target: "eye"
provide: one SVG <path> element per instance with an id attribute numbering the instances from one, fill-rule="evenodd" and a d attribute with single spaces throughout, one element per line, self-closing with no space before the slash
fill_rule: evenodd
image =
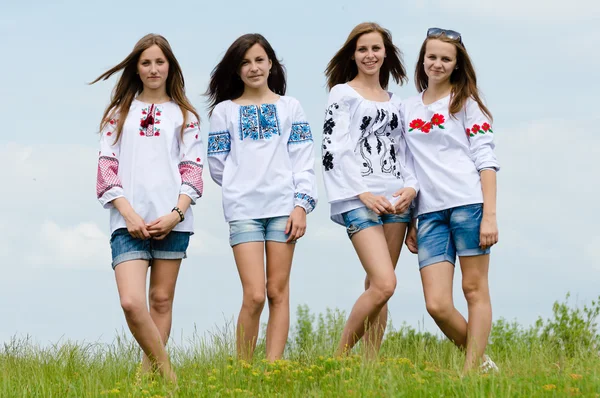
<path id="1" fill-rule="evenodd" d="M 451 62 L 451 59 L 447 57 L 445 57 L 441 59 L 445 62 Z"/>
<path id="2" fill-rule="evenodd" d="M 248 63 L 249 62 L 245 60 L 241 62 L 242 67 L 243 65 L 247 65 Z"/>
<path id="3" fill-rule="evenodd" d="M 373 49 L 373 51 L 378 51 L 382 48 L 378 46 L 374 46 Z"/>
<path id="4" fill-rule="evenodd" d="M 357 50 L 360 52 L 362 52 L 366 51 L 366 48 L 362 47 Z"/>
<path id="5" fill-rule="evenodd" d="M 436 57 L 433 55 L 429 55 L 427 58 L 431 60 L 435 60 Z"/>

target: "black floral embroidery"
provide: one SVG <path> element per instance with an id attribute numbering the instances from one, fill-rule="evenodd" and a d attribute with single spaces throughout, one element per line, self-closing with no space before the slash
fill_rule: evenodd
<path id="1" fill-rule="evenodd" d="M 381 154 L 382 145 L 383 145 L 380 139 L 377 136 L 377 153 L 380 154 Z"/>
<path id="2" fill-rule="evenodd" d="M 372 119 L 371 116 L 364 116 L 362 120 L 362 123 L 360 127 L 361 131 L 365 131 L 371 122 Z"/>
<path id="3" fill-rule="evenodd" d="M 370 144 L 369 144 L 368 140 L 365 139 L 364 142 L 364 146 L 368 153 L 371 154 L 372 154 L 372 149 Z"/>
<path id="4" fill-rule="evenodd" d="M 398 126 L 398 116 L 396 113 L 392 113 L 392 118 L 389 124 L 390 130 L 395 130 Z"/>
<path id="5" fill-rule="evenodd" d="M 394 144 L 391 144 L 390 147 L 389 153 L 391 158 L 394 163 L 396 163 L 396 157 Z"/>
<path id="6" fill-rule="evenodd" d="M 333 159 L 334 159 L 332 154 L 330 152 L 326 152 L 323 156 L 323 160 L 322 158 L 324 169 L 325 167 L 325 171 L 328 171 L 334 168 Z"/>

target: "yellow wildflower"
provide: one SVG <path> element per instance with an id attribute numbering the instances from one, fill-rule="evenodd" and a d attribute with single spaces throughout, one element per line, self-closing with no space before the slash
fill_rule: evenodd
<path id="1" fill-rule="evenodd" d="M 556 385 L 552 384 L 547 384 L 542 387 L 544 390 L 549 391 L 553 390 L 557 388 Z"/>
<path id="2" fill-rule="evenodd" d="M 577 374 L 570 374 L 570 377 L 574 380 L 579 380 L 583 378 L 583 375 Z"/>

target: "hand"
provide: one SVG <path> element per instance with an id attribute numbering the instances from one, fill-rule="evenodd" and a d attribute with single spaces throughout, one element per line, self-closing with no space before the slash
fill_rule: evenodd
<path id="1" fill-rule="evenodd" d="M 417 194 L 415 189 L 411 187 L 406 187 L 399 190 L 393 194 L 393 197 L 399 197 L 399 199 L 395 202 L 394 207 L 394 212 L 397 214 L 401 214 L 405 212 L 409 207 L 416 195 Z"/>
<path id="2" fill-rule="evenodd" d="M 306 228 L 306 213 L 305 209 L 299 206 L 296 206 L 290 215 L 287 222 L 285 233 L 289 235 L 287 242 L 288 243 L 295 241 L 299 239 L 305 234 Z"/>
<path id="3" fill-rule="evenodd" d="M 144 240 L 150 238 L 151 236 L 146 227 L 144 220 L 135 211 L 131 210 L 132 211 L 124 215 L 124 218 L 126 223 L 127 229 L 130 235 L 135 238 Z"/>
<path id="4" fill-rule="evenodd" d="M 362 203 L 369 209 L 375 212 L 377 215 L 393 213 L 394 211 L 394 206 L 389 202 L 385 196 L 379 195 L 375 195 L 370 192 L 364 192 L 358 196 Z"/>
<path id="5" fill-rule="evenodd" d="M 490 247 L 498 242 L 499 236 L 496 218 L 495 215 L 484 215 L 480 225 L 480 247 L 483 249 Z"/>
<path id="6" fill-rule="evenodd" d="M 417 237 L 417 231 L 416 222 L 412 221 L 409 225 L 408 230 L 405 241 L 406 246 L 412 254 L 417 254 L 418 252 Z"/>
<path id="7" fill-rule="evenodd" d="M 166 215 L 160 217 L 151 223 L 147 224 L 148 231 L 153 238 L 153 239 L 160 240 L 164 239 L 171 231 L 180 221 L 180 217 L 178 213 L 173 211 Z"/>

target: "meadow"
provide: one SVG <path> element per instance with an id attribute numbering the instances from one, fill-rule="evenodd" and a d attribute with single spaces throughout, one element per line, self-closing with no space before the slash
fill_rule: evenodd
<path id="1" fill-rule="evenodd" d="M 140 352 L 127 333 L 117 336 L 112 344 L 61 342 L 51 346 L 37 346 L 28 338 L 15 338 L 4 343 L 0 350 L 0 397 L 453 397 L 600 397 L 600 337 L 597 327 L 597 319 L 600 314 L 600 299 L 584 305 L 573 305 L 568 295 L 565 300 L 555 302 L 550 319 L 539 319 L 528 328 L 504 319 L 495 320 L 487 352 L 501 369 L 498 373 L 461 375 L 464 354 L 441 336 L 419 331 L 408 325 L 395 326 L 390 324 L 378 360 L 365 360 L 359 344 L 349 357 L 335 358 L 331 354 L 338 341 L 346 315 L 333 309 L 323 314 L 312 314 L 306 306 L 297 308 L 296 323 L 292 326 L 285 359 L 272 363 L 264 361 L 264 340 L 259 341 L 254 362 L 236 361 L 234 334 L 232 324 L 209 334 L 195 333 L 181 345 L 170 345 L 169 349 L 178 377 L 178 386 L 164 383 L 160 378 L 140 375 Z"/>

